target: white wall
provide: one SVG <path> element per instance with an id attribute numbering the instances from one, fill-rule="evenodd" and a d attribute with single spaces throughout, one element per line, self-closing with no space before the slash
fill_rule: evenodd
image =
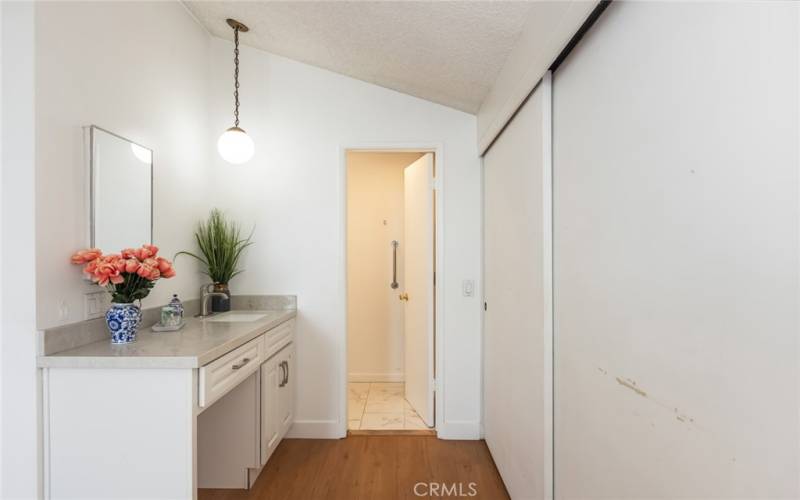
<path id="1" fill-rule="evenodd" d="M 348 380 L 357 382 L 404 381 L 404 305 L 397 297 L 404 284 L 404 169 L 420 157 L 422 153 L 400 153 L 348 152 L 347 157 L 347 301 Z M 397 250 L 397 279 L 401 288 L 392 290 L 392 251 L 391 243 L 394 239 L 400 243 Z"/>
<path id="2" fill-rule="evenodd" d="M 0 428 L 0 497 L 6 499 L 27 499 L 36 497 L 39 481 L 38 470 L 38 392 L 35 350 L 35 310 L 34 159 L 35 155 L 34 138 L 34 5 L 22 2 L 4 2 L 0 4 L 2 61 L 2 132 L 0 136 L 2 167 L 0 174 L 0 273 L 2 280 L 0 291 L 0 412 L 2 416 Z"/>
<path id="3" fill-rule="evenodd" d="M 218 160 L 214 167 L 214 201 L 248 228 L 255 223 L 255 245 L 247 252 L 244 274 L 232 281 L 233 293 L 296 293 L 298 297 L 298 400 L 294 435 L 338 436 L 343 428 L 339 419 L 346 418 L 343 391 L 346 311 L 344 297 L 344 147 L 419 143 L 442 146 L 445 266 L 439 271 L 445 299 L 442 304 L 444 355 L 441 377 L 445 390 L 440 435 L 447 437 L 478 437 L 480 410 L 480 299 L 461 296 L 461 280 L 480 278 L 480 174 L 475 141 L 475 117 L 471 115 L 273 55 L 244 47 L 241 56 L 241 125 L 256 142 L 256 156 L 246 165 L 232 166 Z M 212 62 L 212 132 L 215 137 L 232 123 L 232 43 L 214 39 Z"/>
<path id="4" fill-rule="evenodd" d="M 614 2 L 555 75 L 553 107 L 556 368 L 555 421 L 556 494 L 561 498 L 799 498 L 800 457 L 798 425 L 800 261 L 799 156 L 800 5 L 790 2 Z"/>
<path id="5" fill-rule="evenodd" d="M 168 258 L 194 244 L 192 234 L 196 221 L 207 214 L 209 185 L 208 169 L 214 146 L 208 139 L 208 50 L 211 38 L 178 2 L 56 2 L 36 4 L 36 110 L 37 176 L 36 207 L 38 328 L 43 328 L 84 320 L 83 293 L 99 289 L 82 281 L 79 268 L 68 263 L 71 252 L 89 245 L 87 165 L 83 150 L 82 127 L 92 123 L 154 149 L 154 241 Z M 176 262 L 177 277 L 159 282 L 144 306 L 154 306 L 167 301 L 172 292 L 187 298 L 197 297 L 201 279 L 194 262 L 185 257 Z M 121 249 L 102 249 L 110 253 Z"/>

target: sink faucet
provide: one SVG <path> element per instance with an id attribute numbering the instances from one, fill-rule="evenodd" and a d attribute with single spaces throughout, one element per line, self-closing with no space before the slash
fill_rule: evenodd
<path id="1" fill-rule="evenodd" d="M 210 283 L 201 287 L 201 305 L 201 311 L 198 316 L 202 318 L 203 317 L 209 316 L 213 313 L 208 312 L 208 299 L 211 297 L 220 297 L 229 298 L 228 294 L 222 292 L 218 292 L 208 291 Z"/>

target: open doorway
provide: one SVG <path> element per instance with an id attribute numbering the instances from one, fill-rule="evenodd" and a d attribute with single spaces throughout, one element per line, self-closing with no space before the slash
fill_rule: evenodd
<path id="1" fill-rule="evenodd" d="M 394 431 L 431 432 L 435 424 L 434 406 L 435 280 L 435 229 L 434 153 L 422 151 L 383 152 L 379 151 L 348 151 L 346 155 L 347 229 L 347 330 L 348 334 L 347 371 L 347 407 L 348 431 L 352 433 Z"/>

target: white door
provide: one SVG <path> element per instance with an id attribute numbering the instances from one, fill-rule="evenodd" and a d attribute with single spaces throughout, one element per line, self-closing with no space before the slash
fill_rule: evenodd
<path id="1" fill-rule="evenodd" d="M 548 463 L 551 454 L 549 450 L 547 388 L 549 384 L 547 359 L 553 355 L 547 347 L 550 333 L 549 324 L 547 260 L 549 205 L 549 182 L 544 181 L 550 168 L 546 156 L 545 130 L 550 118 L 545 106 L 549 101 L 549 80 L 545 80 L 535 91 L 484 156 L 484 270 L 486 310 L 484 316 L 484 422 L 485 440 L 511 497 L 517 499 L 547 498 L 550 493 Z"/>
<path id="2" fill-rule="evenodd" d="M 405 351 L 404 355 L 405 397 L 428 426 L 434 426 L 433 377 L 434 282 L 434 238 L 433 153 L 428 153 L 404 169 L 404 241 L 400 243 L 405 245 L 405 282 L 401 296 L 405 298 Z"/>
<path id="3" fill-rule="evenodd" d="M 283 369 L 281 372 L 283 380 L 279 382 L 279 427 L 280 436 L 286 435 L 293 422 L 294 394 L 294 389 L 295 385 L 294 380 L 295 375 L 294 362 L 294 343 L 290 343 L 279 353 L 279 363 L 283 363 Z"/>
<path id="4" fill-rule="evenodd" d="M 553 162 L 555 371 L 555 490 L 558 499 L 800 498 L 799 352 L 800 342 L 800 170 L 798 105 L 800 84 L 800 2 L 614 2 L 556 72 L 553 96 Z"/>
<path id="5" fill-rule="evenodd" d="M 278 366 L 278 356 L 273 356 L 271 359 L 262 364 L 261 369 L 261 464 L 265 464 L 278 444 L 279 432 L 279 415 L 278 411 L 279 405 L 279 385 L 282 378 L 281 371 Z"/>

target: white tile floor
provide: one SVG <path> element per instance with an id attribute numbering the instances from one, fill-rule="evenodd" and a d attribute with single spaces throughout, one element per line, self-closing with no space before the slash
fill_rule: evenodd
<path id="1" fill-rule="evenodd" d="M 349 382 L 348 387 L 348 429 L 353 430 L 416 430 L 429 429 L 414 409 L 404 398 L 404 383 L 391 383 Z"/>

